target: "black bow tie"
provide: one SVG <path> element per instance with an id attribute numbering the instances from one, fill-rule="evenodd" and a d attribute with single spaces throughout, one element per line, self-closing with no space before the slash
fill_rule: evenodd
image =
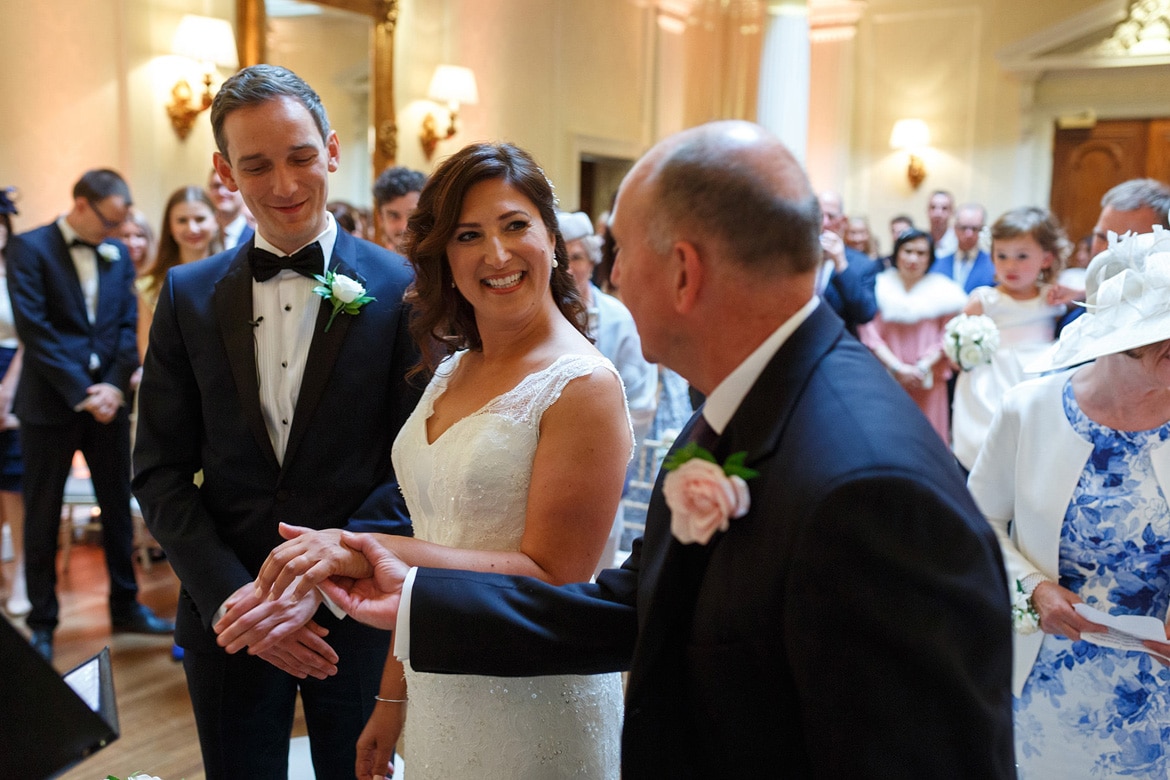
<path id="1" fill-rule="evenodd" d="M 290 256 L 279 256 L 260 248 L 253 246 L 248 253 L 254 279 L 258 282 L 267 281 L 283 270 L 292 270 L 307 277 L 312 278 L 323 273 L 324 267 L 324 259 L 322 247 L 318 242 L 314 242 Z"/>
<path id="2" fill-rule="evenodd" d="M 86 247 L 96 252 L 97 248 L 97 245 L 83 240 L 79 238 L 75 238 L 70 242 L 70 247 Z"/>

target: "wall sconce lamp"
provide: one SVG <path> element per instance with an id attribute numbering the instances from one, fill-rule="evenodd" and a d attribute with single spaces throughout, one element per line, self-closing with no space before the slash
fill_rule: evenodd
<path id="1" fill-rule="evenodd" d="M 425 156 L 428 161 L 432 158 L 438 142 L 452 138 L 457 130 L 456 122 L 460 104 L 474 105 L 478 103 L 478 94 L 474 72 L 469 68 L 450 65 L 439 65 L 436 69 L 429 86 L 428 98 L 437 102 L 447 103 L 449 114 L 449 123 L 444 136 L 437 135 L 435 115 L 428 113 L 424 118 L 420 135 L 420 142 Z"/>
<path id="2" fill-rule="evenodd" d="M 174 37 L 172 47 L 174 54 L 199 62 L 204 72 L 203 80 L 204 90 L 199 103 L 192 103 L 194 92 L 187 79 L 178 79 L 171 91 L 171 102 L 166 106 L 167 114 L 176 133 L 181 140 L 186 138 L 199 114 L 211 106 L 213 98 L 211 87 L 216 67 L 235 70 L 238 66 L 238 58 L 232 26 L 227 20 L 185 14 L 181 20 Z"/>
<path id="3" fill-rule="evenodd" d="M 890 138 L 890 147 L 896 150 L 906 150 L 909 154 L 909 163 L 907 171 L 907 178 L 913 188 L 917 189 L 925 179 L 927 173 L 923 159 L 917 155 L 921 149 L 930 145 L 930 130 L 924 121 L 920 119 L 907 118 L 898 120 L 893 127 Z"/>

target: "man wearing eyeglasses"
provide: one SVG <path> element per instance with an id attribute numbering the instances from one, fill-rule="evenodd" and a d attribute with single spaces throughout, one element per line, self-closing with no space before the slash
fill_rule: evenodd
<path id="1" fill-rule="evenodd" d="M 16 329 L 24 348 L 23 371 L 12 407 L 22 426 L 24 484 L 26 577 L 32 609 L 27 618 L 35 650 L 51 661 L 53 633 L 58 623 L 55 562 L 63 492 L 75 451 L 80 450 L 86 459 L 101 514 L 103 543 L 110 580 L 109 603 L 112 630 L 154 634 L 170 633 L 174 626 L 140 604 L 132 559 L 132 521 L 130 511 L 129 378 L 139 364 L 136 342 L 137 305 L 133 290 L 134 268 L 124 245 L 109 238 L 127 217 L 132 200 L 127 183 L 115 171 L 102 169 L 87 171 L 74 186 L 72 209 L 52 223 L 13 237 L 7 248 L 8 283 Z"/>
<path id="2" fill-rule="evenodd" d="M 937 258 L 929 270 L 951 278 L 969 293 L 976 287 L 993 285 L 995 281 L 995 268 L 988 253 L 978 245 L 986 220 L 986 210 L 979 204 L 965 204 L 958 209 L 953 227 L 957 242 L 956 250 L 951 254 Z"/>

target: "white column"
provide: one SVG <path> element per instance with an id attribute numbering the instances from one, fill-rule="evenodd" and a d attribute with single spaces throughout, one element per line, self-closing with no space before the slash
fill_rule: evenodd
<path id="1" fill-rule="evenodd" d="M 767 6 L 765 35 L 761 58 L 757 115 L 759 123 L 777 135 L 802 162 L 805 158 L 808 136 L 809 71 L 809 25 L 807 0 L 772 0 Z"/>

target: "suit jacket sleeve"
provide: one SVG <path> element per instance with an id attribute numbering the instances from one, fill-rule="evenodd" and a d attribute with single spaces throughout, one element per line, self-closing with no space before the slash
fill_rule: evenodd
<path id="1" fill-rule="evenodd" d="M 148 524 L 157 541 L 169 552 L 169 558 L 183 586 L 197 605 L 205 626 L 209 628 L 218 608 L 235 590 L 254 579 L 242 561 L 218 533 L 216 523 L 203 506 L 193 477 L 202 467 L 200 450 L 203 430 L 200 395 L 175 310 L 172 283 L 173 275 L 169 275 L 160 294 L 150 334 L 150 344 L 140 392 L 137 436 L 134 457 L 134 491 L 147 513 Z"/>
<path id="2" fill-rule="evenodd" d="M 556 587 L 532 578 L 424 568 L 418 570 L 412 591 L 410 664 L 418 671 L 506 676 L 530 676 L 556 674 L 590 674 L 628 670 L 638 629 L 635 605 L 641 539 L 622 568 L 602 571 L 596 582 Z"/>
<path id="3" fill-rule="evenodd" d="M 871 321 L 877 312 L 877 306 L 874 287 L 880 265 L 855 250 L 846 249 L 847 267 L 843 272 L 834 271 L 829 281 L 840 297 L 842 307 L 841 316 L 847 322 L 856 326 Z"/>

